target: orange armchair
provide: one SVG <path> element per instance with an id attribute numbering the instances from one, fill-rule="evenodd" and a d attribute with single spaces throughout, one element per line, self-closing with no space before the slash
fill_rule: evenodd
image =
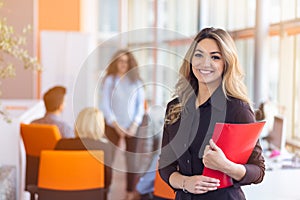
<path id="1" fill-rule="evenodd" d="M 164 182 L 160 176 L 158 169 L 156 172 L 156 175 L 154 183 L 154 193 L 153 191 L 154 196 L 160 199 L 171 200 L 175 199 L 175 193 L 171 187 L 166 183 Z"/>
<path id="2" fill-rule="evenodd" d="M 25 147 L 26 155 L 26 178 L 25 189 L 31 193 L 32 200 L 34 198 L 33 195 L 35 189 L 37 185 L 38 172 L 39 164 L 40 152 L 43 150 L 47 150 L 54 149 L 57 142 L 61 139 L 61 135 L 57 126 L 53 125 L 37 124 L 20 124 L 20 130 L 23 141 Z"/>
<path id="3" fill-rule="evenodd" d="M 66 200 L 70 199 L 75 200 L 87 199 L 91 200 L 95 199 L 100 200 L 106 199 L 106 192 L 104 186 L 104 152 L 101 150 L 84 151 L 62 150 L 63 151 L 57 150 L 53 151 L 50 150 L 46 151 L 42 151 L 40 161 L 38 181 L 38 200 Z"/>

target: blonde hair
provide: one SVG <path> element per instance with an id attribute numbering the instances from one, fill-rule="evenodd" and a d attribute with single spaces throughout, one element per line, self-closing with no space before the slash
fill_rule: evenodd
<path id="1" fill-rule="evenodd" d="M 75 124 L 75 133 L 76 137 L 84 138 L 88 138 L 96 140 L 105 140 L 104 138 L 104 134 L 105 126 L 103 113 L 98 109 L 93 107 L 87 107 L 89 108 L 84 108 L 78 115 Z"/>
<path id="2" fill-rule="evenodd" d="M 179 79 L 176 85 L 176 88 L 174 96 L 178 97 L 181 101 L 179 103 L 171 107 L 168 112 L 166 118 L 166 123 L 171 124 L 175 122 L 179 119 L 181 111 L 189 98 L 193 95 L 197 95 L 199 90 L 197 78 L 193 75 L 191 61 L 196 47 L 199 42 L 204 39 L 207 38 L 215 40 L 220 50 L 225 63 L 224 70 L 222 77 L 222 88 L 226 98 L 233 97 L 241 100 L 247 103 L 251 106 L 252 104 L 249 98 L 247 93 L 247 89 L 244 83 L 244 74 L 238 60 L 237 50 L 234 42 L 230 35 L 224 30 L 216 28 L 205 28 L 198 33 L 187 52 L 184 59 L 179 71 L 180 75 Z"/>

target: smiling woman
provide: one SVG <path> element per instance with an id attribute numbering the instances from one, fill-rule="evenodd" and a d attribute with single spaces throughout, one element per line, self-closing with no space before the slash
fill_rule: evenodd
<path id="1" fill-rule="evenodd" d="M 262 154 L 262 150 L 258 140 L 250 157 L 246 164 L 238 164 L 228 159 L 220 148 L 211 140 L 214 127 L 216 122 L 235 123 L 251 123 L 255 121 L 254 114 L 251 107 L 251 103 L 248 98 L 246 88 L 243 82 L 243 76 L 238 60 L 234 42 L 228 33 L 222 29 L 210 28 L 205 28 L 198 33 L 188 51 L 180 69 L 181 76 L 176 85 L 177 90 L 175 94 L 176 98 L 170 101 L 167 106 L 159 166 L 160 176 L 176 191 L 176 200 L 187 199 L 244 200 L 245 196 L 240 186 L 255 183 L 259 183 L 263 180 L 264 174 L 264 160 Z M 204 167 L 220 171 L 231 177 L 233 185 L 226 188 L 219 188 L 221 180 L 203 175 L 203 171 Z"/>
<path id="2" fill-rule="evenodd" d="M 211 39 L 202 39 L 198 44 L 195 50 L 195 52 L 192 58 L 192 70 L 197 79 L 200 90 L 203 86 L 203 89 L 210 87 L 214 91 L 220 84 L 222 80 L 222 76 L 224 69 L 224 61 L 222 55 L 218 46 L 215 40 Z M 204 103 L 208 99 L 203 95 L 199 95 L 198 104 L 200 105 Z"/>

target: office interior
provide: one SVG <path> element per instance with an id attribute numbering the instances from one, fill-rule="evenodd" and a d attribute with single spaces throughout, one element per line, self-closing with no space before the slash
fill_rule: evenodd
<path id="1" fill-rule="evenodd" d="M 281 148 L 289 155 L 297 155 L 300 150 L 300 0 L 190 0 L 186 1 L 174 0 L 30 0 L 0 0 L 3 4 L 0 13 L 0 18 L 6 18 L 7 22 L 14 27 L 16 33 L 21 32 L 24 26 L 31 25 L 32 31 L 26 34 L 26 48 L 30 54 L 37 57 L 44 68 L 40 72 L 24 69 L 22 63 L 16 62 L 16 77 L 8 79 L 0 79 L 1 83 L 1 109 L 5 109 L 13 121 L 9 124 L 1 117 L 0 166 L 6 164 L 17 166 L 17 184 L 21 185 L 21 190 L 16 189 L 16 199 L 23 199 L 27 195 L 23 194 L 21 177 L 23 169 L 20 165 L 20 151 L 25 150 L 18 147 L 19 137 L 19 123 L 27 122 L 44 112 L 41 99 L 43 93 L 55 84 L 67 86 L 66 107 L 62 117 L 70 124 L 74 124 L 74 118 L 84 106 L 98 106 L 101 99 L 101 82 L 106 67 L 113 53 L 120 48 L 129 48 L 137 58 L 142 78 L 145 83 L 146 97 L 148 104 L 148 110 L 158 109 L 160 113 L 164 113 L 165 106 L 170 99 L 177 79 L 179 67 L 186 51 L 195 34 L 204 27 L 219 27 L 229 31 L 235 41 L 240 59 L 245 75 L 245 82 L 255 110 L 262 103 L 266 103 L 265 109 L 267 122 L 262 137 L 266 136 L 276 126 L 274 117 L 280 118 L 282 127 L 280 140 Z M 266 199 L 300 199 L 300 194 L 292 193 L 294 185 L 284 185 L 286 174 L 300 178 L 299 169 L 273 169 L 268 172 L 267 180 L 261 185 L 244 187 L 250 200 L 258 193 Z M 283 188 L 278 189 L 278 194 L 270 189 L 278 180 Z M 283 178 L 277 180 L 274 176 Z"/>

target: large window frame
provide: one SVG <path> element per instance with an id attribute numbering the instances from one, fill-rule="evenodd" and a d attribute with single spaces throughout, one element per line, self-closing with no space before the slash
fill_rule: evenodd
<path id="1" fill-rule="evenodd" d="M 119 27 L 118 29 L 119 33 L 139 28 L 144 28 L 149 26 L 161 28 L 174 29 L 188 36 L 185 38 L 169 38 L 167 37 L 162 40 L 158 40 L 157 33 L 154 33 L 153 39 L 150 43 L 155 47 L 162 43 L 168 50 L 183 53 L 190 43 L 190 40 L 199 29 L 208 26 L 213 26 L 227 29 L 229 31 L 236 42 L 241 44 L 239 51 L 241 54 L 242 62 L 245 66 L 246 76 L 246 82 L 251 92 L 254 78 L 251 71 L 254 66 L 253 55 L 246 55 L 249 51 L 254 50 L 251 44 L 255 37 L 256 31 L 255 23 L 257 14 L 255 9 L 257 4 L 260 0 L 241 1 L 237 0 L 217 1 L 219 10 L 216 9 L 216 0 L 193 0 L 193 4 L 187 3 L 182 6 L 183 10 L 198 8 L 198 14 L 185 15 L 181 13 L 179 18 L 170 17 L 168 16 L 177 13 L 179 0 L 169 1 L 147 0 L 148 1 L 128 0 L 118 0 L 119 12 L 117 16 Z M 265 16 L 274 16 L 269 20 L 268 29 L 268 37 L 275 46 L 279 45 L 278 56 L 274 58 L 276 53 L 272 54 L 268 54 L 271 59 L 278 59 L 278 70 L 282 70 L 278 73 L 277 91 L 274 97 L 279 105 L 284 105 L 285 109 L 284 114 L 287 118 L 288 123 L 287 132 L 287 136 L 288 140 L 298 140 L 300 148 L 300 128 L 297 122 L 300 118 L 299 113 L 300 109 L 298 92 L 299 94 L 300 76 L 295 74 L 299 74 L 300 70 L 299 58 L 300 52 L 299 48 L 300 20 L 300 0 L 293 0 L 289 1 L 281 0 L 274 0 L 268 9 L 269 14 Z M 146 55 L 140 56 L 144 59 L 145 63 L 156 64 L 167 57 L 162 53 L 154 49 Z M 138 15 L 132 12 L 141 11 L 136 3 L 152 8 L 147 11 L 148 18 L 145 23 L 141 21 L 144 17 L 137 19 Z M 185 29 L 190 26 L 181 27 L 179 20 L 184 16 L 196 16 L 197 20 L 183 20 L 193 24 L 191 30 L 178 30 Z M 142 42 L 138 43 L 131 43 L 127 41 L 119 46 L 128 47 L 141 47 L 150 45 Z M 154 83 L 158 77 L 159 70 L 154 67 L 151 77 Z M 174 70 L 178 70 L 180 63 L 175 58 L 171 64 L 174 68 Z M 147 97 L 156 102 L 157 91 L 151 91 L 152 95 Z M 106 39 L 113 36 L 114 33 L 108 33 L 102 32 L 98 35 L 105 35 Z M 287 68 L 291 69 L 294 73 L 287 74 L 282 72 Z M 284 52 L 285 47 L 291 52 L 287 56 Z M 271 88 L 275 89 L 276 82 L 273 80 Z M 292 91 L 288 94 L 286 87 L 291 87 Z M 167 97 L 163 97 L 162 105 L 165 103 Z M 242 14 L 247 17 L 235 17 Z M 287 103 L 285 99 L 289 99 L 292 101 Z M 167 5 L 170 1 L 173 6 Z M 163 15 L 168 15 L 166 20 Z M 238 5 L 239 9 L 235 9 Z M 279 42 L 278 40 L 273 38 L 279 38 Z"/>

